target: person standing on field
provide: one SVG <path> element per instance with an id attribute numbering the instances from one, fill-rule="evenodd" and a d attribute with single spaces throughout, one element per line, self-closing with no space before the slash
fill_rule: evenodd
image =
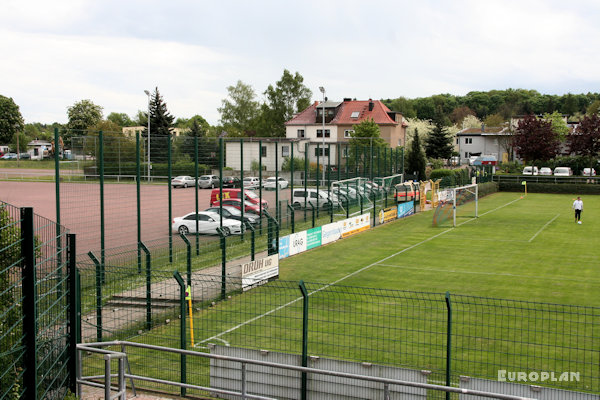
<path id="1" fill-rule="evenodd" d="M 575 211 L 575 221 L 576 223 L 580 223 L 581 214 L 583 210 L 583 201 L 582 201 L 580 196 L 578 196 L 576 200 L 573 202 L 573 206 L 572 207 Z"/>

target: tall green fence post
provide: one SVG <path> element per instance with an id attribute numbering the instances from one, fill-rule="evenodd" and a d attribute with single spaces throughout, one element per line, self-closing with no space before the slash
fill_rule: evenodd
<path id="1" fill-rule="evenodd" d="M 144 251 L 146 258 L 146 320 L 146 328 L 150 331 L 152 324 L 152 308 L 151 285 L 151 254 L 149 250 L 142 241 L 140 244 L 141 249 Z"/>
<path id="2" fill-rule="evenodd" d="M 246 221 L 246 226 L 251 232 L 251 261 L 254 261 L 255 259 L 255 229 L 250 222 Z"/>
<path id="3" fill-rule="evenodd" d="M 259 204 L 260 202 L 259 209 L 259 234 L 262 235 L 262 225 L 263 217 L 262 196 L 262 142 L 260 139 L 258 143 L 259 145 Z"/>
<path id="4" fill-rule="evenodd" d="M 199 147 L 198 136 L 194 136 L 194 149 L 195 171 L 195 211 L 198 215 L 199 208 L 199 204 L 198 193 L 199 189 L 198 185 L 199 173 Z M 199 235 L 196 233 L 195 237 L 196 255 L 200 255 L 199 246 Z M 199 232 L 199 222 L 197 217 L 196 220 L 196 231 Z"/>
<path id="5" fill-rule="evenodd" d="M 38 330 L 37 315 L 37 283 L 35 267 L 35 246 L 33 212 L 33 208 L 28 207 L 20 209 L 21 226 L 21 254 L 23 259 L 22 270 L 22 277 L 23 301 L 22 305 L 23 319 L 23 343 L 25 348 L 24 361 L 25 369 L 22 380 L 26 383 L 24 389 L 24 398 L 37 400 L 38 379 L 37 374 L 38 361 L 37 348 L 37 334 Z"/>
<path id="6" fill-rule="evenodd" d="M 451 386 L 451 350 L 452 328 L 452 307 L 450 295 L 449 290 L 445 294 L 445 300 L 447 308 L 447 339 L 446 362 L 446 386 Z M 451 400 L 450 392 L 446 392 L 446 400 Z"/>
<path id="7" fill-rule="evenodd" d="M 137 219 L 137 251 L 138 273 L 141 273 L 142 264 L 141 255 L 141 250 L 140 243 L 142 242 L 141 237 L 141 184 L 140 180 L 141 176 L 140 157 L 140 132 L 136 130 L 136 197 Z"/>
<path id="8" fill-rule="evenodd" d="M 178 271 L 174 271 L 173 275 L 179 285 L 180 289 L 180 312 L 181 316 L 180 321 L 180 350 L 187 350 L 186 335 L 186 303 L 185 296 L 186 290 L 185 283 Z M 187 383 L 186 358 L 186 354 L 180 354 L 180 383 Z M 186 396 L 186 388 L 181 386 L 180 390 L 181 396 Z"/>
<path id="9" fill-rule="evenodd" d="M 99 153 L 100 183 L 100 228 L 101 248 L 100 259 L 102 274 L 102 283 L 105 283 L 105 215 L 104 192 L 104 148 L 103 131 L 99 131 Z"/>
<path id="10" fill-rule="evenodd" d="M 92 251 L 88 251 L 88 255 L 95 265 L 96 279 L 96 333 L 97 341 L 102 342 L 102 274 L 100 261 L 97 258 Z"/>
<path id="11" fill-rule="evenodd" d="M 77 380 L 77 344 L 80 336 L 79 323 L 81 318 L 78 300 L 80 296 L 79 288 L 77 284 L 76 249 L 76 234 L 67 234 L 68 255 L 68 283 L 69 287 L 68 306 L 69 318 L 68 322 L 69 336 L 69 364 L 68 368 L 69 374 L 69 389 L 72 393 L 76 393 L 77 387 L 76 378 Z"/>
<path id="12" fill-rule="evenodd" d="M 328 199 L 330 206 L 329 212 L 330 216 L 330 223 L 334 222 L 333 221 L 333 217 L 334 211 L 333 203 L 331 199 L 331 180 L 330 182 L 331 176 L 330 177 L 331 169 L 331 159 L 330 155 L 331 151 L 331 145 L 332 144 L 328 143 L 328 155 L 327 176 L 327 189 Z"/>
<path id="13" fill-rule="evenodd" d="M 57 280 L 62 283 L 62 242 L 60 210 L 60 164 L 59 160 L 60 156 L 60 150 L 58 128 L 55 128 L 54 133 L 54 144 L 55 142 L 54 151 L 55 177 L 56 217 L 56 242 L 57 250 L 56 254 L 58 267 L 57 270 Z M 58 290 L 58 297 L 61 297 L 62 289 L 62 284 L 60 284 Z"/>
<path id="14" fill-rule="evenodd" d="M 309 175 L 309 157 L 308 150 L 309 152 L 309 147 L 308 143 L 305 143 L 305 162 L 304 183 L 304 222 L 308 221 L 307 220 L 307 183 Z"/>
<path id="15" fill-rule="evenodd" d="M 303 297 L 303 317 L 302 340 L 302 367 L 308 367 L 308 330 L 309 314 L 308 316 L 309 308 L 309 296 L 307 290 L 303 281 L 301 280 L 299 283 L 299 287 Z M 307 400 L 307 373 L 302 371 L 301 376 L 301 400 Z"/>
<path id="16" fill-rule="evenodd" d="M 291 233 L 295 233 L 295 210 L 293 206 L 289 204 L 287 206 L 288 210 L 289 209 L 291 217 Z"/>
<path id="17" fill-rule="evenodd" d="M 277 219 L 280 224 L 281 222 L 281 211 L 279 201 L 279 184 L 278 177 L 279 179 L 278 166 L 278 153 L 279 143 L 277 140 L 275 143 L 275 195 L 276 209 L 275 218 Z"/>
<path id="18" fill-rule="evenodd" d="M 168 180 L 167 184 L 168 188 L 168 220 L 169 254 L 169 262 L 172 263 L 173 261 L 173 235 L 171 227 L 172 221 L 172 187 L 171 183 L 172 177 L 172 142 L 171 135 L 167 136 L 168 147 L 167 145 L 168 155 Z"/>
<path id="19" fill-rule="evenodd" d="M 187 285 L 191 287 L 192 275 L 192 265 L 191 248 L 191 244 L 189 240 L 187 239 L 186 235 L 180 234 L 180 238 L 185 242 L 186 246 L 187 254 L 186 258 L 187 274 Z"/>
<path id="20" fill-rule="evenodd" d="M 220 237 L 221 257 L 221 298 L 223 301 L 226 297 L 226 236 L 220 226 L 217 230 Z"/>
<path id="21" fill-rule="evenodd" d="M 240 140 L 240 181 L 242 192 L 243 192 L 244 168 L 244 142 L 243 138 L 241 139 Z M 245 195 L 246 194 L 242 193 L 240 199 L 242 199 L 241 215 L 242 227 L 243 228 L 243 225 L 245 209 L 244 202 L 245 204 Z M 241 235 L 243 241 L 244 238 L 244 228 L 243 230 L 242 228 Z M 234 188 L 235 184 L 233 184 Z"/>
<path id="22" fill-rule="evenodd" d="M 324 148 L 320 150 L 320 145 L 321 144 L 317 143 L 316 152 L 317 156 L 316 177 L 316 187 L 317 195 L 316 200 L 317 206 L 316 204 L 317 219 L 319 216 L 319 196 L 318 194 L 319 190 L 320 168 L 319 159 L 320 161 L 321 156 L 321 152 L 322 150 L 324 156 Z M 308 194 L 305 195 L 308 197 Z"/>
<path id="23" fill-rule="evenodd" d="M 291 172 L 290 187 L 290 204 L 293 204 L 294 181 L 294 142 L 290 140 L 290 156 L 291 154 L 290 162 L 291 160 L 290 167 Z M 292 221 L 296 220 L 295 219 L 295 210 L 292 210 L 292 215 L 291 213 Z"/>

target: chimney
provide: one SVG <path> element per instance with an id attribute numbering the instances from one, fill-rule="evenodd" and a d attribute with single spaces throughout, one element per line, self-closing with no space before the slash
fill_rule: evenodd
<path id="1" fill-rule="evenodd" d="M 344 98 L 343 100 L 344 102 L 348 102 L 352 100 L 351 98 Z"/>
<path id="2" fill-rule="evenodd" d="M 372 100 L 370 98 L 369 101 L 369 111 L 372 111 L 374 107 L 374 104 Z"/>

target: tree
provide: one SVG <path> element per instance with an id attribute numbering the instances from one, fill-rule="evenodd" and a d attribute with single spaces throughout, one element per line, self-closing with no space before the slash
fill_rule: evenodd
<path id="1" fill-rule="evenodd" d="M 11 142 L 15 134 L 23 131 L 24 125 L 24 121 L 18 106 L 14 103 L 13 99 L 0 95 L 0 144 L 7 144 Z"/>
<path id="2" fill-rule="evenodd" d="M 108 115 L 107 120 L 110 121 L 119 126 L 122 127 L 134 126 L 133 122 L 130 117 L 126 114 L 124 113 L 119 113 L 113 112 Z"/>
<path id="3" fill-rule="evenodd" d="M 492 127 L 501 127 L 504 122 L 505 122 L 503 117 L 499 114 L 491 114 L 486 117 L 484 121 L 485 126 Z"/>
<path id="4" fill-rule="evenodd" d="M 565 141 L 567 136 L 569 133 L 569 129 L 566 122 L 564 118 L 561 114 L 556 111 L 552 113 L 547 113 L 543 116 L 545 120 L 551 123 L 553 131 L 557 134 L 561 142 Z"/>
<path id="5" fill-rule="evenodd" d="M 599 111 L 600 113 L 600 100 L 594 100 L 587 109 L 586 112 L 588 115 L 597 114 Z"/>
<path id="6" fill-rule="evenodd" d="M 520 121 L 516 130 L 513 136 L 513 145 L 518 155 L 526 161 L 531 161 L 538 160 L 545 161 L 554 157 L 558 154 L 560 142 L 559 137 L 553 129 L 551 122 L 538 119 L 532 115 L 527 115 Z"/>
<path id="7" fill-rule="evenodd" d="M 256 119 L 259 113 L 260 108 L 259 104 L 255 99 L 255 93 L 252 86 L 244 84 L 240 79 L 235 86 L 230 86 L 227 88 L 229 99 L 222 100 L 222 107 L 217 109 L 221 115 L 221 122 L 226 128 L 231 127 L 247 135 L 251 133 L 255 130 Z"/>
<path id="8" fill-rule="evenodd" d="M 284 123 L 292 118 L 294 114 L 307 108 L 310 104 L 311 91 L 303 84 L 304 79 L 297 71 L 294 76 L 286 69 L 283 73 L 282 77 L 276 84 L 274 88 L 271 84 L 264 93 L 266 97 L 267 102 L 261 106 L 261 113 L 259 121 L 259 132 L 260 136 L 272 136 L 281 137 L 285 136 L 285 128 Z"/>
<path id="9" fill-rule="evenodd" d="M 150 157 L 151 161 L 156 162 L 166 162 L 168 158 L 168 141 L 172 133 L 174 118 L 168 111 L 167 106 L 159 92 L 157 86 L 152 94 L 149 107 L 150 115 Z M 148 130 L 146 126 L 141 136 L 148 137 Z"/>
<path id="10" fill-rule="evenodd" d="M 463 120 L 468 116 L 475 116 L 475 112 L 468 107 L 464 106 L 460 106 L 462 107 L 458 107 L 453 110 L 449 117 L 452 122 L 458 126 L 462 126 Z"/>
<path id="11" fill-rule="evenodd" d="M 410 148 L 407 155 L 407 171 L 412 174 L 413 173 L 417 174 L 419 180 L 426 180 L 426 175 L 425 171 L 427 162 L 420 141 L 419 137 L 418 130 L 415 130 L 412 140 Z"/>
<path id="12" fill-rule="evenodd" d="M 579 124 L 576 130 L 567 137 L 570 151 L 578 155 L 589 158 L 590 168 L 592 168 L 595 161 L 600 155 L 600 118 L 597 113 L 590 116 L 585 116 Z"/>
<path id="13" fill-rule="evenodd" d="M 103 108 L 100 106 L 95 104 L 90 100 L 82 100 L 68 108 L 68 122 L 67 127 L 70 132 L 66 133 L 64 139 L 69 139 L 73 136 L 77 136 L 86 134 L 87 129 L 99 123 L 103 117 Z"/>
<path id="14" fill-rule="evenodd" d="M 349 165 L 354 165 L 358 158 L 359 166 L 361 163 L 367 167 L 372 166 L 369 160 L 371 155 L 371 146 L 373 149 L 373 155 L 377 155 L 377 148 L 383 148 L 387 147 L 387 143 L 380 136 L 380 128 L 371 117 L 363 120 L 358 124 L 353 125 L 353 132 L 349 141 L 350 150 L 348 159 Z"/>
<path id="15" fill-rule="evenodd" d="M 482 123 L 482 121 L 474 115 L 467 115 L 463 120 L 461 125 L 462 129 L 476 128 L 480 128 Z"/>
<path id="16" fill-rule="evenodd" d="M 430 132 L 427 140 L 425 149 L 427 157 L 433 158 L 448 159 L 452 157 L 453 148 L 452 139 L 448 134 L 447 130 L 443 123 L 441 110 L 439 111 L 434 120 L 434 127 Z"/>

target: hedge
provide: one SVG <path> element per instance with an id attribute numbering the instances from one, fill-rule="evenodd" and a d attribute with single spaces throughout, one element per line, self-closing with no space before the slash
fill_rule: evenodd
<path id="1" fill-rule="evenodd" d="M 499 191 L 498 183 L 494 182 L 485 182 L 487 183 L 482 183 L 478 184 L 478 195 L 479 197 L 483 197 L 493 193 L 495 193 Z"/>
<path id="2" fill-rule="evenodd" d="M 456 186 L 465 185 L 470 183 L 470 177 L 469 170 L 465 168 L 460 168 L 458 169 L 438 169 L 432 170 L 430 174 L 429 179 L 434 180 L 441 179 L 440 187 L 451 187 Z"/>
<path id="3" fill-rule="evenodd" d="M 136 163 L 126 162 L 128 163 L 111 163 L 105 164 L 104 171 L 105 175 L 136 176 Z M 195 164 L 192 162 L 177 162 L 172 164 L 172 176 L 187 175 L 194 176 L 195 172 Z M 168 164 L 164 163 L 152 163 L 152 176 L 168 176 Z M 204 164 L 198 164 L 199 175 L 212 173 L 212 167 Z M 98 170 L 96 166 L 84 167 L 84 175 L 98 175 Z M 146 175 L 147 167 L 145 163 L 140 165 L 141 173 L 142 175 Z"/>
<path id="4" fill-rule="evenodd" d="M 527 188 L 528 193 L 539 193 L 562 194 L 600 194 L 600 185 L 592 184 L 572 184 L 528 183 Z M 513 182 L 499 182 L 499 191 L 518 192 L 524 192 L 524 187 L 521 183 Z"/>

